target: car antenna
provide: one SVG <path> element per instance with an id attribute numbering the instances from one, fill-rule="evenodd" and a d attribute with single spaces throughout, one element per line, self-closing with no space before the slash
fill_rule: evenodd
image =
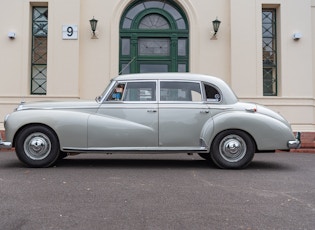
<path id="1" fill-rule="evenodd" d="M 132 62 L 136 59 L 136 56 L 134 56 L 128 63 L 119 73 L 120 76 L 124 70 L 128 67 L 129 67 Z"/>

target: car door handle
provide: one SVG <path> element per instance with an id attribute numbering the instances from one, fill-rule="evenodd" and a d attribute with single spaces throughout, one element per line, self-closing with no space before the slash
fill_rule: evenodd
<path id="1" fill-rule="evenodd" d="M 154 109 L 150 109 L 146 111 L 152 113 L 154 113 L 158 111 Z"/>
<path id="2" fill-rule="evenodd" d="M 200 113 L 208 114 L 209 112 L 209 110 L 201 110 Z"/>

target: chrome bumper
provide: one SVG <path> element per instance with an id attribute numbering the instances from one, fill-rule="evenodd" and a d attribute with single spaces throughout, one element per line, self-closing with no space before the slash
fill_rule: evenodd
<path id="1" fill-rule="evenodd" d="M 3 142 L 0 136 L 0 148 L 12 148 L 12 143 L 10 142 Z"/>
<path id="2" fill-rule="evenodd" d="M 301 147 L 301 133 L 299 132 L 297 132 L 296 137 L 297 138 L 293 141 L 288 141 L 288 148 L 291 149 L 297 149 Z"/>

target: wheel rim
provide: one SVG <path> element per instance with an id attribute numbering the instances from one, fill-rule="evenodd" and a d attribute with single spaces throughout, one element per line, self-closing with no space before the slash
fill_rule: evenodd
<path id="1" fill-rule="evenodd" d="M 33 160 L 41 160 L 47 157 L 49 154 L 51 150 L 51 142 L 49 138 L 45 134 L 38 132 L 39 133 L 34 133 L 30 135 L 25 139 L 24 146 L 24 150 L 27 156 Z"/>
<path id="2" fill-rule="evenodd" d="M 246 154 L 247 149 L 246 144 L 246 143 L 243 138 L 237 135 L 228 135 L 221 140 L 219 148 L 220 154 L 226 161 L 231 162 L 231 163 L 240 161 Z"/>

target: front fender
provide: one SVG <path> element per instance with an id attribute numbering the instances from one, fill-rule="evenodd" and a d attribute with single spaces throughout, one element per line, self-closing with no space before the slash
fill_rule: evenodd
<path id="1" fill-rule="evenodd" d="M 235 129 L 244 131 L 251 135 L 256 144 L 257 150 L 262 150 L 288 149 L 287 144 L 289 140 L 294 140 L 295 138 L 290 127 L 284 122 L 263 114 L 247 112 L 238 111 L 228 112 L 218 114 L 213 117 L 213 122 L 207 122 L 202 130 L 202 134 L 201 138 L 207 143 L 211 146 L 213 140 L 217 134 L 225 130 Z"/>
<path id="2" fill-rule="evenodd" d="M 87 120 L 90 115 L 86 113 L 70 111 L 52 110 L 23 110 L 21 111 L 13 112 L 8 118 L 5 125 L 6 131 L 6 139 L 14 144 L 14 140 L 19 130 L 28 125 L 37 124 L 41 124 L 50 127 L 56 133 L 59 140 L 61 149 L 65 146 L 71 146 L 79 148 L 87 148 Z"/>

